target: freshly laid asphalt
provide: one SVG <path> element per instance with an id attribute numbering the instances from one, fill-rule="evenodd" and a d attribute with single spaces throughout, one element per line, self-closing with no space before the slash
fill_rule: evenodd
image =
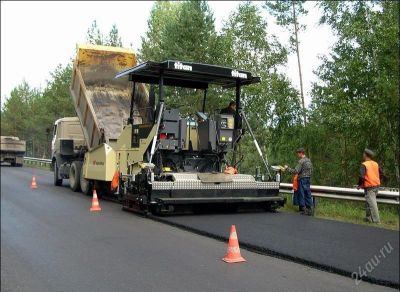
<path id="1" fill-rule="evenodd" d="M 395 291 L 390 288 L 371 284 L 363 281 L 358 285 L 350 278 L 308 267 L 297 263 L 259 254 L 242 249 L 242 254 L 248 262 L 237 264 L 227 264 L 220 260 L 226 252 L 226 243 L 122 211 L 119 205 L 111 202 L 101 201 L 102 212 L 89 213 L 91 198 L 71 191 L 66 187 L 53 187 L 51 173 L 35 169 L 1 167 L 1 291 L 274 291 Z M 285 214 L 264 214 L 254 214 L 191 216 L 162 218 L 196 225 L 200 218 L 208 229 L 213 226 L 227 237 L 231 223 L 236 223 L 241 244 L 247 240 L 252 230 L 259 231 L 257 222 L 255 227 L 249 228 L 239 218 L 248 218 L 249 224 L 261 215 L 285 218 Z M 279 240 L 277 233 L 266 237 L 267 232 L 257 233 L 263 235 L 264 241 L 279 243 L 289 241 L 296 248 L 296 234 L 288 234 Z M 33 174 L 37 177 L 38 189 L 32 191 L 29 186 Z M 273 230 L 274 219 L 263 220 L 263 228 Z M 384 268 L 384 261 L 397 254 L 393 251 L 381 262 Z M 366 257 L 365 261 L 377 253 L 379 249 Z M 308 247 L 314 247 L 311 239 Z M 397 249 L 395 240 L 391 245 Z M 302 220 L 316 220 L 310 218 Z"/>
<path id="2" fill-rule="evenodd" d="M 187 216 L 164 217 L 160 220 L 197 233 L 224 240 L 228 238 L 230 225 L 235 223 L 241 246 L 260 253 L 276 256 L 341 274 L 351 277 L 352 273 L 360 270 L 366 272 L 362 279 L 385 285 L 399 287 L 399 232 L 380 228 L 352 224 L 281 212 L 283 213 L 259 213 Z M 378 258 L 378 262 L 371 272 L 369 261 L 376 263 L 375 256 Z"/>

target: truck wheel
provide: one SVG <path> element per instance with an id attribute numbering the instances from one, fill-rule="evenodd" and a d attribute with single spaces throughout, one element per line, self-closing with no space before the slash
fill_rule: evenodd
<path id="1" fill-rule="evenodd" d="M 53 171 L 54 177 L 54 185 L 57 186 L 61 186 L 63 181 L 63 179 L 60 179 L 59 176 L 59 170 L 56 160 L 54 163 L 54 173 Z"/>
<path id="2" fill-rule="evenodd" d="M 83 167 L 81 167 L 80 176 L 80 182 L 81 190 L 83 194 L 88 196 L 92 195 L 91 190 L 92 192 L 92 185 L 91 181 L 84 178 L 83 169 Z"/>
<path id="3" fill-rule="evenodd" d="M 72 191 L 76 192 L 80 191 L 80 177 L 82 165 L 82 162 L 78 161 L 73 161 L 70 167 L 69 174 L 69 181 L 70 187 Z"/>

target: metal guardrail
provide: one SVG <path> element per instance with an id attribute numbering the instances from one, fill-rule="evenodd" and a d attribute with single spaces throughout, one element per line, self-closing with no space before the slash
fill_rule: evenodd
<path id="1" fill-rule="evenodd" d="M 311 190 L 314 197 L 328 198 L 335 199 L 347 200 L 358 201 L 365 201 L 364 191 L 351 188 L 332 187 L 326 186 L 311 185 Z M 378 190 L 377 203 L 400 205 L 399 204 L 399 191 Z M 293 194 L 292 184 L 288 183 L 280 183 L 280 192 L 289 194 Z"/>
<path id="2" fill-rule="evenodd" d="M 38 158 L 30 157 L 24 157 L 24 163 L 30 165 L 48 166 L 50 168 L 52 161 L 51 159 Z"/>

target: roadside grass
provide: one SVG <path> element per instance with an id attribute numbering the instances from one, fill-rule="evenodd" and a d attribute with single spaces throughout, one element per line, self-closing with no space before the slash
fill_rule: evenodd
<path id="1" fill-rule="evenodd" d="M 364 221 L 365 215 L 365 202 L 339 200 L 324 198 L 316 198 L 315 217 L 359 224 L 373 226 L 395 230 L 399 230 L 399 206 L 384 204 L 378 204 L 381 224 L 375 224 Z M 287 202 L 282 210 L 289 212 L 298 212 L 298 206 L 293 206 L 292 199 L 292 195 L 286 194 Z"/>

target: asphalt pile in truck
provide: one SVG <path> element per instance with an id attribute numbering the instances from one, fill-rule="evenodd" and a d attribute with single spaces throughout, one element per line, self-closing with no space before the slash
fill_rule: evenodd
<path id="1" fill-rule="evenodd" d="M 110 47 L 103 47 L 86 45 L 78 46 L 77 58 L 75 62 L 75 70 L 82 76 L 86 97 L 90 100 L 89 111 L 97 123 L 97 131 L 102 131 L 105 142 L 117 139 L 119 136 L 130 115 L 130 105 L 132 93 L 132 87 L 127 78 L 117 79 L 115 77 L 120 70 L 128 66 L 133 66 L 136 62 L 135 55 L 126 49 L 121 49 L 113 51 Z M 135 89 L 135 95 L 134 116 L 139 119 L 139 110 L 145 110 L 148 103 L 148 96 L 147 89 L 141 84 Z M 96 140 L 89 148 L 96 146 Z M 76 98 L 79 98 L 78 93 Z"/>

